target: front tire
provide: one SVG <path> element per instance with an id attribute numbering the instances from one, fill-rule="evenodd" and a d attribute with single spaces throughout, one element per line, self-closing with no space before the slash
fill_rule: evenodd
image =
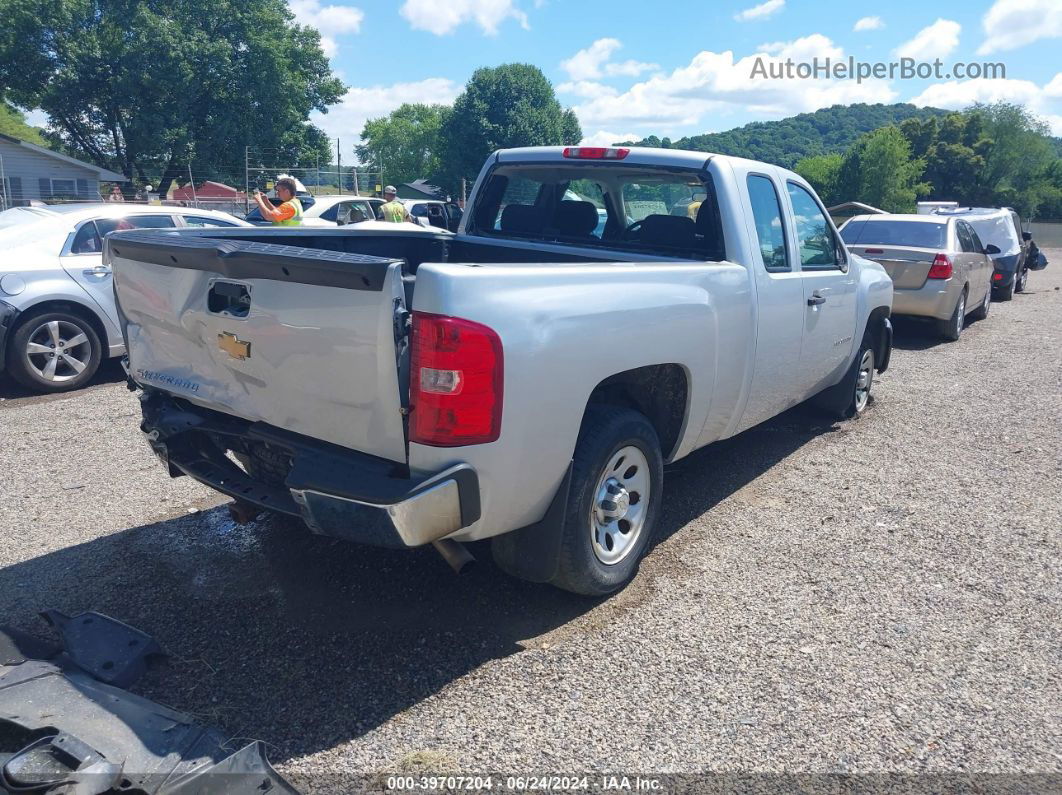
<path id="1" fill-rule="evenodd" d="M 587 411 L 575 450 L 558 570 L 550 583 L 562 589 L 588 596 L 605 595 L 621 589 L 633 578 L 653 536 L 661 504 L 663 473 L 663 458 L 657 433 L 645 416 L 632 410 L 608 406 L 591 406 Z"/>
<path id="2" fill-rule="evenodd" d="M 812 404 L 837 419 L 844 420 L 858 417 L 866 411 L 872 401 L 871 393 L 877 364 L 873 338 L 868 331 L 864 336 L 855 358 L 845 375 L 839 383 L 824 390 L 811 399 Z"/>
<path id="3" fill-rule="evenodd" d="M 97 372 L 102 358 L 102 347 L 99 337 L 90 323 L 78 315 L 63 311 L 43 311 L 23 318 L 12 334 L 7 358 L 9 371 L 12 377 L 23 386 L 36 392 L 55 393 L 70 391 L 84 386 Z"/>

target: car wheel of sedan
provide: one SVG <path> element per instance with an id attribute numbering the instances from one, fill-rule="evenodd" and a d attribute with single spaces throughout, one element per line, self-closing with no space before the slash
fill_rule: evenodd
<path id="1" fill-rule="evenodd" d="M 22 385 L 34 391 L 52 393 L 69 391 L 79 388 L 91 379 L 98 369 L 102 356 L 102 347 L 98 336 L 91 324 L 79 316 L 64 311 L 52 311 L 30 315 L 22 319 L 11 338 L 8 359 L 9 373 Z"/>
<path id="2" fill-rule="evenodd" d="M 942 322 L 940 326 L 940 333 L 943 339 L 950 341 L 956 341 L 960 338 L 965 322 L 966 300 L 966 293 L 964 289 L 960 296 L 953 312 L 950 318 Z"/>
<path id="3" fill-rule="evenodd" d="M 986 292 L 983 302 L 971 313 L 971 317 L 978 321 L 987 318 L 990 310 L 992 293 L 990 286 L 986 291 Z"/>
<path id="4" fill-rule="evenodd" d="M 1023 268 L 1020 273 L 1021 274 L 1016 275 L 1015 280 L 1014 291 L 1019 293 L 1024 292 L 1027 286 L 1028 274 L 1028 270 Z"/>
<path id="5" fill-rule="evenodd" d="M 653 535 L 662 495 L 663 459 L 657 434 L 645 416 L 632 410 L 607 406 L 594 406 L 588 409 L 575 451 L 558 572 L 550 583 L 562 589 L 585 595 L 604 595 L 620 589 L 632 579 Z"/>

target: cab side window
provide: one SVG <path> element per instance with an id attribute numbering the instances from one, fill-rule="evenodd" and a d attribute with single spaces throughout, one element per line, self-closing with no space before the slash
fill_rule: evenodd
<path id="1" fill-rule="evenodd" d="M 89 221 L 83 224 L 77 232 L 71 245 L 71 254 L 90 254 L 99 253 L 103 250 L 100 236 L 97 231 L 95 222 Z"/>
<path id="2" fill-rule="evenodd" d="M 787 187 L 793 208 L 797 242 L 802 268 L 809 269 L 837 268 L 839 264 L 838 246 L 831 227 L 824 213 L 815 199 L 803 186 L 789 181 Z"/>
<path id="3" fill-rule="evenodd" d="M 790 270 L 781 203 L 773 182 L 767 176 L 751 174 L 746 179 L 761 256 L 766 270 L 774 272 Z"/>

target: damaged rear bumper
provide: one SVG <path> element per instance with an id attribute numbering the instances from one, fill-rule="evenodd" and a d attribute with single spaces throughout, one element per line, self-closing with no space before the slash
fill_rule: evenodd
<path id="1" fill-rule="evenodd" d="M 414 547 L 438 540 L 472 524 L 481 517 L 478 474 L 468 464 L 460 463 L 426 476 L 413 475 L 402 465 L 260 423 L 250 422 L 192 405 L 155 390 L 147 390 L 142 397 L 143 421 L 141 427 L 154 451 L 168 467 L 171 476 L 186 475 L 244 503 L 301 518 L 316 533 L 372 545 L 390 547 Z M 280 472 L 268 482 L 252 477 L 228 457 L 227 450 L 251 456 L 264 452 L 272 462 L 280 462 Z"/>

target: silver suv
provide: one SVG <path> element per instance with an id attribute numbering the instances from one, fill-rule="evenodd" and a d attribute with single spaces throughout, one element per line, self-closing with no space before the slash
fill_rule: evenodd
<path id="1" fill-rule="evenodd" d="M 103 359 L 123 354 L 125 350 L 115 306 L 110 268 L 102 263 L 103 238 L 111 232 L 126 229 L 250 226 L 245 222 L 221 212 L 189 208 L 96 203 L 14 208 L 0 213 L 0 249 L 5 253 L 0 263 L 0 369 L 32 391 L 59 392 L 79 388 L 93 377 Z"/>

